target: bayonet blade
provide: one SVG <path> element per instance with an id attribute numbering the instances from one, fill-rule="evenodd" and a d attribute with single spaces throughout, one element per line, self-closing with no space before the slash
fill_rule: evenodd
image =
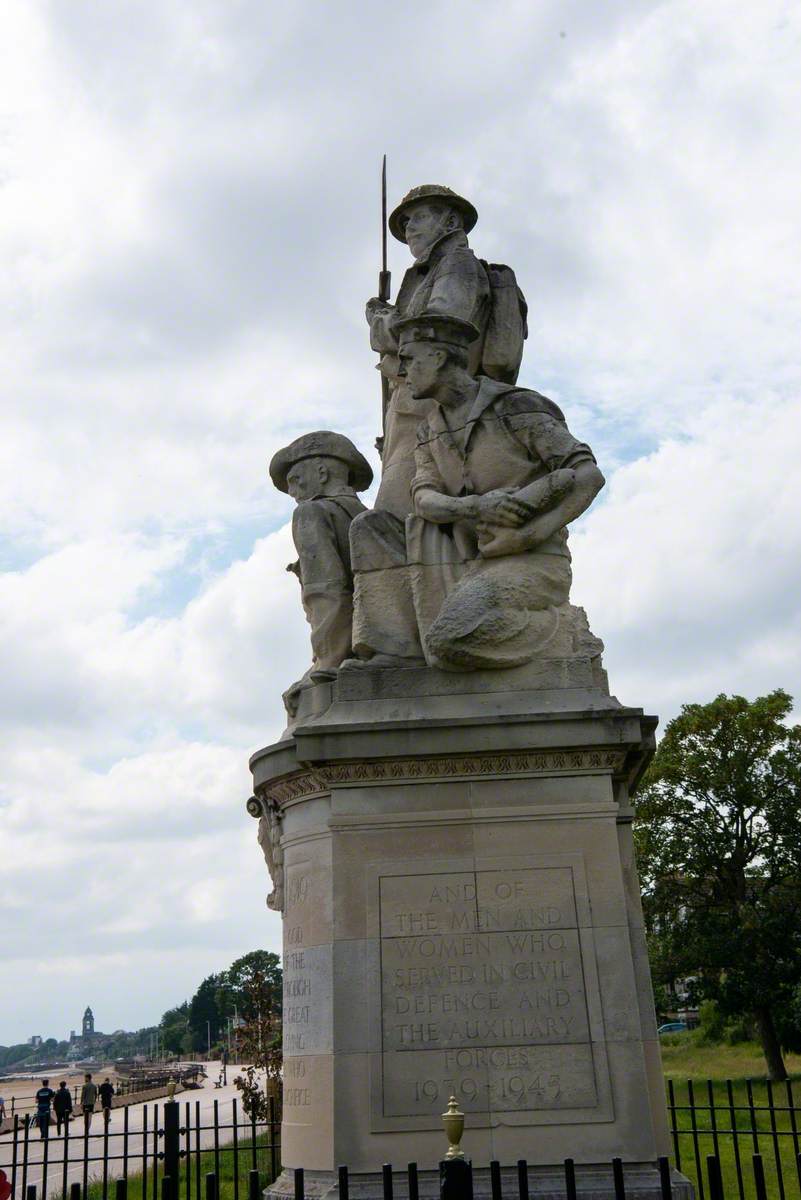
<path id="1" fill-rule="evenodd" d="M 382 269 L 385 274 L 387 271 L 387 192 L 386 173 L 387 169 L 386 158 L 386 154 L 384 154 L 382 164 L 382 176 L 381 180 L 382 196 Z"/>
<path id="2" fill-rule="evenodd" d="M 379 277 L 379 299 L 386 302 L 390 299 L 391 277 L 387 267 L 387 197 L 386 174 L 386 153 L 382 162 L 381 187 L 382 229 L 382 266 Z"/>

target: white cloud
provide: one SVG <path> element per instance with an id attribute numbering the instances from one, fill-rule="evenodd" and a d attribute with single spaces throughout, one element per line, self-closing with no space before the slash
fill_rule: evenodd
<path id="1" fill-rule="evenodd" d="M 655 453 L 617 470 L 604 503 L 590 513 L 572 539 L 575 564 L 575 595 L 588 606 L 593 624 L 606 641 L 612 682 L 622 699 L 674 711 L 682 701 L 710 698 L 721 691 L 753 693 L 781 686 L 797 690 L 800 680 L 801 576 L 801 480 L 796 466 L 801 452 L 801 426 L 797 401 L 766 400 L 759 408 L 729 398 L 690 423 L 685 438 L 666 440 Z"/>
<path id="2" fill-rule="evenodd" d="M 63 976 L 81 985 L 74 1007 L 90 1002 L 106 1014 L 101 1027 L 135 1027 L 158 1018 L 162 1009 L 192 993 L 203 974 L 224 968 L 232 958 L 257 946 L 280 949 L 280 921 L 263 903 L 269 883 L 255 838 L 256 824 L 244 811 L 248 790 L 245 752 L 206 744 L 184 744 L 160 753 L 148 752 L 116 763 L 106 772 L 88 770 L 66 754 L 17 755 L 10 768 L 10 792 L 2 809 L 4 860 L 0 899 L 5 916 L 4 971 L 9 1023 L 17 1024 L 10 1040 L 41 1028 L 62 1037 L 75 1018 L 68 1015 L 70 993 L 59 993 L 55 982 Z M 42 976 L 51 979 L 55 993 L 44 988 Z"/>
<path id="3" fill-rule="evenodd" d="M 481 217 L 471 241 L 483 256 L 512 263 L 531 303 L 531 334 L 521 380 L 558 398 L 577 434 L 590 440 L 611 483 L 573 538 L 576 597 L 605 641 L 612 685 L 624 700 L 670 715 L 682 701 L 728 691 L 801 690 L 798 545 L 799 249 L 799 10 L 782 0 L 735 7 L 727 0 L 611 0 L 607 3 L 416 3 L 402 8 L 182 0 L 111 5 L 11 1 L 0 48 L 0 319 L 4 372 L 0 425 L 0 813 L 5 839 L 0 894 L 11 921 L 0 1014 L 0 1042 L 77 1023 L 49 995 L 62 981 L 110 1027 L 147 1021 L 192 990 L 202 975 L 258 944 L 277 945 L 277 920 L 263 908 L 269 881 L 245 810 L 248 753 L 281 732 L 280 692 L 308 665 L 308 639 L 289 562 L 288 502 L 268 486 L 265 465 L 275 448 L 308 428 L 338 427 L 372 453 L 380 396 L 361 308 L 377 284 L 377 164 L 388 151 L 391 199 L 423 179 L 444 181 L 475 199 Z M 43 924 L 36 903 L 43 880 L 59 892 Z M 407 263 L 403 247 L 390 246 L 395 288 Z"/>

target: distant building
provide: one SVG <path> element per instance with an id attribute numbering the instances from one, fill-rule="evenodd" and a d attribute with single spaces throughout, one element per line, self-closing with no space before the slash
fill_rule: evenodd
<path id="1" fill-rule="evenodd" d="M 95 1032 L 94 1016 L 91 1009 L 88 1005 L 82 1019 L 82 1037 L 92 1037 Z"/>
<path id="2" fill-rule="evenodd" d="M 36 1048 L 42 1045 L 42 1037 L 39 1035 L 32 1035 L 28 1040 L 28 1044 L 35 1048 Z"/>

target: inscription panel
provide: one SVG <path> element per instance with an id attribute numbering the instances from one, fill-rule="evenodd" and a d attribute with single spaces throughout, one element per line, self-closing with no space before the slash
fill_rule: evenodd
<path id="1" fill-rule="evenodd" d="M 285 1058 L 295 1055 L 319 1055 L 331 1052 L 333 1039 L 332 1016 L 332 993 L 333 981 L 331 944 L 308 945 L 306 933 L 311 910 L 317 901 L 314 892 L 314 874 L 308 863 L 299 863 L 287 869 L 284 934 L 283 1011 L 283 1047 Z M 303 1106 L 303 1088 L 291 1105 Z"/>
<path id="2" fill-rule="evenodd" d="M 285 882 L 282 1033 L 283 1037 L 283 1102 L 281 1136 L 283 1165 L 324 1169 L 332 1153 L 333 1123 L 333 950 L 331 944 L 329 846 L 318 841 L 302 848 L 302 857 L 288 853 L 285 868 Z"/>
<path id="3" fill-rule="evenodd" d="M 467 1113 L 536 1112 L 597 1107 L 598 1096 L 571 866 L 387 876 L 379 880 L 380 910 L 383 1116 L 387 1117 L 438 1116 L 452 1093 Z"/>

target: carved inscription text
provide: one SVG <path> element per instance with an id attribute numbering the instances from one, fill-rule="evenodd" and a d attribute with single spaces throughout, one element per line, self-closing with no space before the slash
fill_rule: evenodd
<path id="1" fill-rule="evenodd" d="M 294 868 L 288 874 L 284 923 L 284 980 L 283 1013 L 283 1041 L 285 1054 L 298 1054 L 308 1051 L 308 1028 L 310 1021 L 313 986 L 304 948 L 304 912 L 309 896 L 309 873 L 302 868 Z"/>
<path id="2" fill-rule="evenodd" d="M 556 867 L 381 877 L 380 884 L 382 1036 L 385 1117 L 438 1114 L 452 1093 L 470 1113 L 595 1107 L 597 1097 L 571 867 Z"/>

